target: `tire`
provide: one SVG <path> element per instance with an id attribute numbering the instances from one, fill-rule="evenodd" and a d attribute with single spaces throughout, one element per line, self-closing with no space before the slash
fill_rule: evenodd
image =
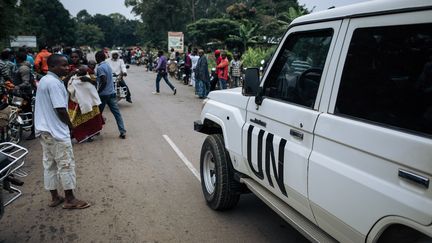
<path id="1" fill-rule="evenodd" d="M 236 206 L 239 200 L 241 192 L 241 184 L 234 179 L 234 170 L 227 152 L 225 149 L 223 138 L 219 133 L 214 135 L 211 135 L 206 138 L 201 149 L 200 164 L 201 184 L 205 200 L 211 209 L 221 211 L 230 209 Z"/>
<path id="2" fill-rule="evenodd" d="M 14 122 L 10 124 L 7 129 L 8 129 L 7 133 L 8 139 L 7 139 L 8 141 L 13 143 L 18 144 L 21 142 L 22 134 L 22 127 L 18 122 Z"/>
<path id="3" fill-rule="evenodd" d="M 3 197 L 3 184 L 4 183 L 0 182 L 0 219 L 1 219 L 4 213 Z"/>

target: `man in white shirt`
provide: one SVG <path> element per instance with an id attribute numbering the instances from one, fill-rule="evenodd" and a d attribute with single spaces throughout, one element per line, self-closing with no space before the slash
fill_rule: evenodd
<path id="1" fill-rule="evenodd" d="M 59 77 L 67 75 L 69 67 L 67 60 L 63 55 L 53 54 L 47 59 L 48 69 L 48 73 L 40 80 L 37 91 L 37 97 L 35 105 L 35 125 L 36 135 L 39 136 L 43 151 L 44 183 L 46 189 L 50 191 L 52 197 L 52 201 L 49 206 L 54 207 L 64 202 L 63 208 L 68 209 L 82 209 L 91 206 L 88 202 L 82 201 L 75 198 L 73 191 L 76 187 L 75 163 L 70 135 L 70 131 L 72 127 L 67 111 L 68 103 L 68 94 L 64 83 Z M 65 194 L 65 198 L 61 197 L 58 193 L 57 189 L 59 185 L 62 185 Z"/>
<path id="2" fill-rule="evenodd" d="M 120 74 L 121 78 L 119 84 L 122 87 L 126 87 L 127 89 L 126 101 L 130 103 L 132 103 L 130 90 L 129 89 L 124 80 L 125 79 L 122 78 L 127 76 L 127 69 L 125 64 L 123 60 L 119 58 L 119 52 L 115 50 L 111 52 L 111 58 L 106 60 L 106 61 L 110 66 L 114 75 L 115 73 L 118 77 Z"/>

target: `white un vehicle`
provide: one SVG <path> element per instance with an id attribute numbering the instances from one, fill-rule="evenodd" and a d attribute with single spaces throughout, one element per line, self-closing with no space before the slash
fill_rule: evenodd
<path id="1" fill-rule="evenodd" d="M 203 193 L 210 208 L 217 210 L 229 209 L 236 205 L 241 194 L 250 191 L 254 193 L 310 240 L 317 242 L 432 242 L 432 191 L 430 183 L 432 176 L 432 0 L 391 0 L 369 2 L 319 12 L 301 17 L 293 21 L 260 79 L 258 69 L 247 69 L 243 90 L 237 89 L 211 92 L 203 107 L 200 120 L 195 122 L 195 130 L 208 134 L 201 151 L 201 177 Z"/>

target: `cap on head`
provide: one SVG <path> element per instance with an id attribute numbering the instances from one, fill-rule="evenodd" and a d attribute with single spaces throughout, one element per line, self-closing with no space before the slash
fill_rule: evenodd
<path id="1" fill-rule="evenodd" d="M 215 50 L 214 54 L 217 55 L 221 54 L 220 53 L 220 50 Z"/>

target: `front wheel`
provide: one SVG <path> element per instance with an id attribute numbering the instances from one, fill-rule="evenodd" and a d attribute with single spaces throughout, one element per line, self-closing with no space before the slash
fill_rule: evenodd
<path id="1" fill-rule="evenodd" d="M 240 198 L 241 184 L 234 179 L 234 171 L 228 154 L 225 149 L 222 135 L 218 134 L 211 135 L 206 138 L 203 144 L 201 152 L 200 163 L 201 183 L 204 196 L 209 207 L 215 210 L 225 210 L 230 209 L 236 206 Z"/>
<path id="2" fill-rule="evenodd" d="M 20 143 L 22 135 L 22 126 L 17 122 L 15 121 L 10 124 L 9 124 L 7 133 L 8 135 L 8 141 L 16 144 Z"/>

